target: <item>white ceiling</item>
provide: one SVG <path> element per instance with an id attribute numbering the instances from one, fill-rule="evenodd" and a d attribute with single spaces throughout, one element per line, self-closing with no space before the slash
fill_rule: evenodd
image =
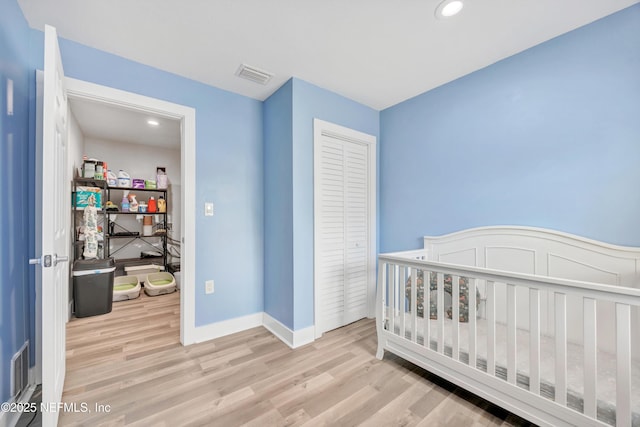
<path id="1" fill-rule="evenodd" d="M 461 15 L 441 21 L 433 16 L 439 0 L 204 0 L 117 0 L 103 1 L 71 0 L 18 0 L 30 26 L 41 31 L 46 23 L 55 26 L 62 37 L 201 82 L 260 100 L 265 99 L 290 77 L 294 76 L 379 110 L 390 106 L 498 61 L 547 40 L 634 4 L 640 0 L 467 0 Z M 241 62 L 275 73 L 275 77 L 265 86 L 238 78 L 234 74 Z"/>
<path id="2" fill-rule="evenodd" d="M 85 138 L 90 138 L 116 142 L 133 143 L 171 149 L 179 149 L 181 140 L 180 133 L 180 121 L 151 115 L 137 111 L 115 106 L 83 99 L 69 98 L 70 108 Z M 158 126 L 151 126 L 146 122 L 151 119 L 158 122 Z"/>

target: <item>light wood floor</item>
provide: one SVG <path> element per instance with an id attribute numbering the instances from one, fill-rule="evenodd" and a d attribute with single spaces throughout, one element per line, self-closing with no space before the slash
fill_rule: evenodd
<path id="1" fill-rule="evenodd" d="M 339 426 L 486 426 L 523 425 L 524 421 L 388 353 L 382 362 L 375 359 L 376 341 L 373 320 L 363 320 L 326 334 L 311 344 L 292 351 L 265 329 L 260 327 L 204 343 L 182 348 L 179 342 L 179 293 L 155 297 L 145 297 L 131 301 L 114 303 L 113 312 L 106 315 L 72 320 L 67 327 L 67 369 L 63 402 L 85 404 L 91 413 L 61 413 L 60 425 L 111 426 L 232 426 L 241 425 L 266 426 L 324 425 Z M 109 405 L 109 413 L 95 411 L 96 405 Z"/>

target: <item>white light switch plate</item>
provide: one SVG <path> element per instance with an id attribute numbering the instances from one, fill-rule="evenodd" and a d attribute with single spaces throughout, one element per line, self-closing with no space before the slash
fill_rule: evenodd
<path id="1" fill-rule="evenodd" d="M 214 212 L 214 207 L 213 203 L 209 202 L 206 202 L 205 205 L 205 216 L 213 216 Z"/>

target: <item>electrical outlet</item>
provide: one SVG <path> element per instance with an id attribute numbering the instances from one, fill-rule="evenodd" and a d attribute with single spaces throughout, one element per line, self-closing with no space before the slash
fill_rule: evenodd
<path id="1" fill-rule="evenodd" d="M 214 214 L 214 204 L 210 202 L 206 202 L 205 205 L 205 216 L 213 216 Z"/>
<path id="2" fill-rule="evenodd" d="M 205 293 L 208 294 L 214 293 L 214 281 L 212 280 L 207 280 L 205 283 Z"/>

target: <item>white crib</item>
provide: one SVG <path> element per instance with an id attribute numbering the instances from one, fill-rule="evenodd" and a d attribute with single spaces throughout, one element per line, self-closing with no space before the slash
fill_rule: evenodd
<path id="1" fill-rule="evenodd" d="M 595 425 L 640 426 L 640 248 L 619 247 L 559 232 L 528 227 L 482 227 L 438 237 L 424 237 L 424 250 L 379 255 L 377 305 L 378 358 L 383 359 L 385 349 L 539 425 Z"/>

